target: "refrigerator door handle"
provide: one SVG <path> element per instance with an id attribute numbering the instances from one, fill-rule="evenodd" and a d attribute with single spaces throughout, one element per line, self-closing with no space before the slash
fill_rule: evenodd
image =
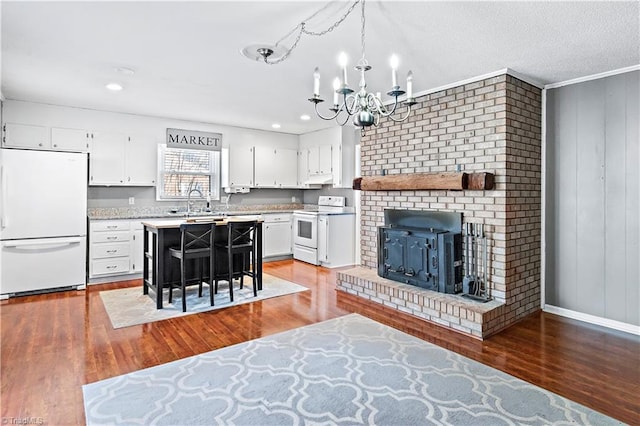
<path id="1" fill-rule="evenodd" d="M 1 180 L 0 189 L 1 194 L 0 197 L 0 227 L 4 229 L 7 225 L 7 219 L 5 211 L 6 201 L 6 193 L 8 187 L 6 183 L 7 176 L 6 178 L 5 167 L 0 165 L 0 182 Z"/>
<path id="2" fill-rule="evenodd" d="M 81 244 L 81 237 L 72 237 L 70 238 L 56 239 L 55 241 L 45 240 L 32 241 L 32 240 L 11 241 L 7 241 L 3 242 L 3 247 L 8 248 L 14 248 L 26 250 L 33 249 L 52 248 L 63 247 L 69 245 Z"/>

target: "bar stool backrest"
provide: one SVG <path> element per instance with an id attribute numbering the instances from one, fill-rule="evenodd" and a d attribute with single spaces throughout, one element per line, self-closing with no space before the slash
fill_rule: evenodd
<path id="1" fill-rule="evenodd" d="M 195 252 L 200 252 L 204 249 L 212 249 L 214 242 L 214 236 L 215 224 L 207 223 L 208 224 L 188 223 L 180 224 L 181 238 L 181 248 L 183 255 Z"/>

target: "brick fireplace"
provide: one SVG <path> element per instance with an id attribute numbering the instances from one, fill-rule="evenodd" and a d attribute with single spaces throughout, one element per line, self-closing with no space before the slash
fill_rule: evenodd
<path id="1" fill-rule="evenodd" d="M 338 273 L 338 289 L 482 339 L 503 329 L 540 308 L 541 168 L 541 89 L 508 74 L 503 74 L 419 97 L 413 113 L 407 121 L 400 123 L 384 121 L 376 129 L 368 129 L 361 140 L 361 176 L 460 171 L 467 172 L 487 172 L 495 174 L 495 186 L 492 190 L 430 191 L 363 191 L 361 199 L 361 266 Z M 384 209 L 404 209 L 461 212 L 465 223 L 483 224 L 489 242 L 490 302 L 482 303 L 466 299 L 458 295 L 443 294 L 380 278 L 377 274 L 377 228 L 384 224 Z"/>

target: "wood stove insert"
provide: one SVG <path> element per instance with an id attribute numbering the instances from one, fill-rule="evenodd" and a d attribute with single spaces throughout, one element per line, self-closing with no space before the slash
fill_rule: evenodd
<path id="1" fill-rule="evenodd" d="M 462 214 L 453 212 L 441 212 L 406 210 L 385 210 L 385 226 L 378 227 L 378 276 L 438 292 L 454 294 L 462 292 L 463 271 L 462 258 Z"/>

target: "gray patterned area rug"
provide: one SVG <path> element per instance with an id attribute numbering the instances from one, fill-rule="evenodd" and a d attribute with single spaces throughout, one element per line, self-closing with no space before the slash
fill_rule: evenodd
<path id="1" fill-rule="evenodd" d="M 499 371 L 356 314 L 346 316 L 82 386 L 87 424 L 230 425 L 343 425 L 364 424 L 387 425 L 512 425 L 516 424 L 597 425 L 620 424 L 614 420 L 576 403 Z"/>
<path id="2" fill-rule="evenodd" d="M 251 280 L 246 278 L 244 288 L 240 289 L 238 284 L 234 284 L 234 302 L 230 301 L 228 285 L 226 281 L 219 282 L 218 292 L 215 296 L 215 306 L 210 306 L 209 289 L 207 284 L 203 285 L 203 297 L 198 297 L 198 285 L 187 287 L 187 312 L 182 312 L 182 296 L 180 290 L 174 290 L 172 303 L 168 304 L 168 290 L 164 290 L 164 306 L 161 310 L 156 309 L 155 294 L 143 295 L 141 286 L 100 292 L 100 295 L 114 329 L 156 321 L 243 304 L 309 290 L 305 287 L 267 274 L 263 274 L 263 290 L 258 291 L 258 296 L 254 298 Z"/>

